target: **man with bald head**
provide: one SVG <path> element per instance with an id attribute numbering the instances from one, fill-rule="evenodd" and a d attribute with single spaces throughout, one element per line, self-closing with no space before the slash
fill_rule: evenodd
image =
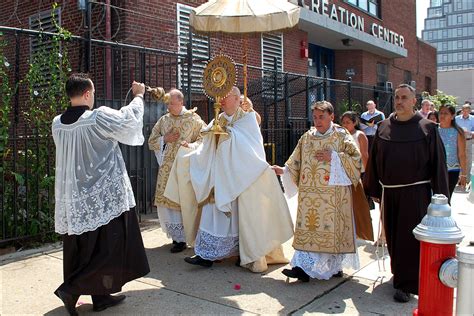
<path id="1" fill-rule="evenodd" d="M 361 120 L 360 129 L 364 132 L 368 139 L 369 145 L 369 154 L 377 128 L 377 122 L 378 122 L 386 118 L 383 112 L 377 110 L 375 102 L 370 100 L 366 103 L 367 111 L 361 114 Z M 379 116 L 381 117 L 376 121 L 371 120 Z"/>
<path id="2" fill-rule="evenodd" d="M 159 167 L 155 195 L 155 204 L 157 208 L 158 215 L 162 229 L 173 242 L 173 247 L 169 250 L 173 253 L 182 252 L 186 247 L 186 240 L 181 211 L 179 205 L 169 200 L 163 195 L 172 165 L 175 159 L 177 152 L 181 146 L 188 147 L 198 146 L 196 142 L 201 140 L 200 133 L 201 129 L 206 126 L 199 115 L 195 113 L 196 109 L 189 110 L 184 107 L 184 97 L 181 91 L 177 89 L 170 89 L 169 94 L 170 98 L 167 104 L 168 113 L 162 116 L 154 126 L 148 142 L 150 150 L 155 151 Z"/>
<path id="3" fill-rule="evenodd" d="M 238 264 L 254 272 L 263 272 L 268 268 L 267 264 L 287 263 L 280 245 L 290 239 L 293 233 L 292 223 L 288 207 L 279 183 L 266 160 L 262 137 L 254 112 L 245 112 L 240 106 L 240 90 L 234 86 L 229 94 L 221 100 L 222 112 L 217 119 L 219 124 L 228 134 L 204 133 L 202 144 L 193 153 L 181 148 L 173 168 L 165 192 L 165 196 L 181 205 L 185 227 L 197 227 L 193 233 L 187 234 L 190 244 L 194 243 L 195 256 L 184 258 L 187 263 L 198 266 L 209 267 L 216 261 L 235 256 L 239 256 Z M 193 205 L 202 205 L 202 212 L 196 216 L 187 216 L 187 212 L 193 212 Z M 212 128 L 212 120 L 205 131 Z M 189 192 L 193 192 L 191 201 Z"/>
<path id="4" fill-rule="evenodd" d="M 416 100 L 415 89 L 408 84 L 401 84 L 395 91 L 395 113 L 379 124 L 376 134 L 363 181 L 367 194 L 377 200 L 383 199 L 380 203 L 389 254 L 391 259 L 391 268 L 393 275 L 393 285 L 396 290 L 393 298 L 399 302 L 406 302 L 410 300 L 410 294 L 418 294 L 419 264 L 419 257 L 420 245 L 411 231 L 419 224 L 426 213 L 432 194 L 443 194 L 449 197 L 448 178 L 444 146 L 438 133 L 437 123 L 425 119 L 415 110 Z"/>

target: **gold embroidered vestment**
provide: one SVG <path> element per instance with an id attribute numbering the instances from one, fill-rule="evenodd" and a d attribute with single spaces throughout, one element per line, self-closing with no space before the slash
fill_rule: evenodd
<path id="1" fill-rule="evenodd" d="M 200 134 L 201 129 L 206 126 L 198 114 L 195 113 L 195 109 L 191 110 L 186 110 L 182 115 L 176 116 L 169 113 L 162 116 L 154 126 L 148 142 L 150 150 L 158 151 L 163 150 L 163 162 L 158 171 L 154 205 L 177 210 L 181 210 L 179 205 L 164 197 L 164 193 L 171 169 L 181 142 L 185 141 L 189 143 L 199 142 L 202 138 Z M 172 143 L 166 144 L 165 150 L 160 147 L 159 137 L 163 136 L 172 131 L 178 131 L 180 135 L 178 140 Z"/>
<path id="2" fill-rule="evenodd" d="M 292 179 L 298 188 L 298 207 L 293 246 L 296 250 L 337 254 L 355 252 L 354 231 L 352 205 L 351 186 L 339 186 L 329 185 L 331 163 L 316 160 L 315 156 L 316 150 L 331 149 L 338 154 L 343 168 L 353 185 L 357 184 L 360 178 L 361 160 L 360 153 L 349 132 L 334 124 L 332 133 L 321 136 L 314 136 L 314 130 L 307 131 L 300 139 L 294 151 L 286 163 Z"/>

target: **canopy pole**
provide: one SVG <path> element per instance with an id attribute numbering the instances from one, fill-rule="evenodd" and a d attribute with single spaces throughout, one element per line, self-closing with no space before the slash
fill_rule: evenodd
<path id="1" fill-rule="evenodd" d="M 243 36 L 243 51 L 244 49 L 243 56 L 243 82 L 244 88 L 243 86 L 244 92 L 244 101 L 247 101 L 247 61 L 248 41 L 248 36 L 249 35 L 245 34 Z"/>

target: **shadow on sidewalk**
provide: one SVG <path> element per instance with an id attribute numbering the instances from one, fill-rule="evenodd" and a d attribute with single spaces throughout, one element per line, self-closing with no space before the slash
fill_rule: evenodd
<path id="1" fill-rule="evenodd" d="M 397 315 L 404 315 L 411 314 L 413 309 L 417 306 L 417 299 L 413 297 L 409 303 L 397 303 L 392 298 L 394 291 L 391 281 L 389 282 L 381 283 L 381 280 L 375 281 L 364 279 L 354 279 L 343 284 L 335 290 L 333 295 L 328 295 L 301 309 L 295 314 L 312 313 L 337 314 L 357 314 L 364 315 L 368 314 Z"/>

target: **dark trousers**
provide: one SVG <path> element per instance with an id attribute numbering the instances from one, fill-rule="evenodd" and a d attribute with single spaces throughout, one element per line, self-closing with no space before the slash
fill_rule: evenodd
<path id="1" fill-rule="evenodd" d="M 150 271 L 138 223 L 137 215 L 132 211 L 127 211 L 105 225 L 100 227 L 93 231 L 84 233 L 80 235 L 63 235 L 63 263 L 64 283 L 58 288 L 67 293 L 75 295 L 104 295 L 119 292 L 125 283 L 145 275 Z"/>
<path id="2" fill-rule="evenodd" d="M 448 201 L 449 203 L 457 183 L 458 183 L 460 170 L 456 171 L 449 171 L 448 174 L 449 193 Z"/>

